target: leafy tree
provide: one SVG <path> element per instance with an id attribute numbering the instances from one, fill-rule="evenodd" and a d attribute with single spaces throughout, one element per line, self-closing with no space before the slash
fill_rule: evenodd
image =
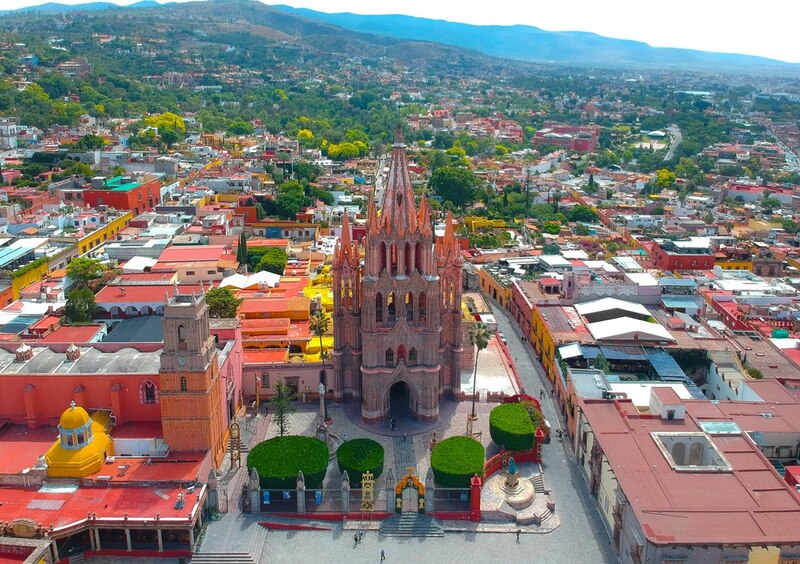
<path id="1" fill-rule="evenodd" d="M 665 208 L 662 206 L 657 206 L 650 212 L 652 216 L 653 215 L 662 215 L 662 217 L 665 213 Z"/>
<path id="2" fill-rule="evenodd" d="M 473 386 L 471 419 L 476 420 L 475 410 L 476 388 L 478 358 L 481 351 L 487 348 L 490 335 L 488 328 L 484 323 L 478 322 L 470 326 L 468 334 L 469 340 L 475 351 L 475 355 L 473 371 Z"/>
<path id="3" fill-rule="evenodd" d="M 464 168 L 449 166 L 436 169 L 431 177 L 429 184 L 430 188 L 445 201 L 450 202 L 454 205 L 460 207 L 465 206 L 474 202 L 478 194 L 480 183 L 480 179 L 473 174 L 470 170 Z"/>
<path id="4" fill-rule="evenodd" d="M 72 323 L 83 323 L 91 321 L 96 309 L 96 304 L 94 292 L 89 288 L 85 286 L 80 286 L 68 292 L 65 310 L 65 314 L 68 320 Z"/>
<path id="5" fill-rule="evenodd" d="M 211 288 L 206 293 L 206 303 L 208 304 L 210 317 L 215 318 L 235 318 L 239 306 L 244 299 L 236 298 L 233 292 L 228 288 Z"/>
<path id="6" fill-rule="evenodd" d="M 314 335 L 318 336 L 320 351 L 320 358 L 324 366 L 326 356 L 324 351 L 322 337 L 328 331 L 329 323 L 329 319 L 323 308 L 319 308 L 310 318 L 310 328 Z"/>
<path id="7" fill-rule="evenodd" d="M 291 424 L 289 416 L 295 409 L 291 402 L 296 400 L 296 396 L 291 388 L 281 379 L 275 383 L 273 397 L 269 402 L 272 415 L 272 420 L 278 427 L 279 436 L 283 436 L 289 431 Z"/>
<path id="8" fill-rule="evenodd" d="M 303 186 L 298 181 L 288 181 L 281 185 L 277 196 L 275 200 L 275 210 L 278 215 L 285 219 L 295 219 L 297 214 L 306 203 L 306 199 Z"/>
<path id="9" fill-rule="evenodd" d="M 246 237 L 243 231 L 240 235 L 239 241 L 237 247 L 237 261 L 239 264 L 241 266 L 247 263 L 247 256 L 248 258 Z"/>
<path id="10" fill-rule="evenodd" d="M 266 270 L 266 271 L 282 275 L 288 259 L 286 252 L 282 249 L 275 247 L 269 247 L 262 256 L 255 270 L 257 272 Z"/>
<path id="11" fill-rule="evenodd" d="M 782 202 L 776 198 L 772 196 L 768 196 L 761 201 L 761 206 L 764 211 L 768 213 L 772 213 L 775 209 L 781 209 L 782 205 Z"/>
<path id="12" fill-rule="evenodd" d="M 591 223 L 597 221 L 598 216 L 592 209 L 584 205 L 580 204 L 573 207 L 568 214 L 569 221 L 576 222 L 582 222 Z"/>
<path id="13" fill-rule="evenodd" d="M 575 234 L 579 236 L 587 236 L 591 233 L 590 232 L 589 228 L 585 225 L 581 224 L 578 224 L 575 228 Z"/>
<path id="14" fill-rule="evenodd" d="M 656 172 L 656 178 L 655 185 L 659 187 L 665 188 L 669 188 L 673 186 L 676 179 L 676 174 L 667 169 L 661 169 Z"/>
<path id="15" fill-rule="evenodd" d="M 171 129 L 182 134 L 186 132 L 186 126 L 182 117 L 172 112 L 166 112 L 161 114 L 145 117 L 143 121 L 148 126 L 156 128 L 161 132 L 162 130 Z"/>
<path id="16" fill-rule="evenodd" d="M 252 134 L 255 130 L 252 124 L 248 121 L 246 121 L 241 118 L 237 117 L 237 118 L 228 123 L 228 132 L 234 135 L 248 135 Z"/>
<path id="17" fill-rule="evenodd" d="M 91 281 L 99 278 L 103 275 L 105 268 L 99 260 L 87 257 L 76 257 L 67 265 L 66 272 L 69 277 L 80 285 L 85 286 Z"/>
<path id="18" fill-rule="evenodd" d="M 310 183 L 315 183 L 323 171 L 319 165 L 306 161 L 300 161 L 294 165 L 294 172 L 295 178 L 299 181 L 306 181 Z"/>
<path id="19" fill-rule="evenodd" d="M 159 129 L 159 136 L 161 141 L 165 144 L 168 149 L 180 141 L 181 137 L 179 133 L 175 130 L 171 128 Z"/>
<path id="20" fill-rule="evenodd" d="M 75 145 L 75 149 L 81 151 L 89 151 L 103 148 L 107 144 L 106 140 L 99 136 L 93 134 L 89 134 L 80 138 Z"/>
<path id="21" fill-rule="evenodd" d="M 594 361 L 593 366 L 595 368 L 602 371 L 607 374 L 611 371 L 611 365 L 603 354 L 598 354 Z"/>
<path id="22" fill-rule="evenodd" d="M 554 221 L 546 221 L 542 229 L 543 232 L 553 235 L 558 235 L 561 230 L 561 225 L 559 221 L 552 220 Z"/>

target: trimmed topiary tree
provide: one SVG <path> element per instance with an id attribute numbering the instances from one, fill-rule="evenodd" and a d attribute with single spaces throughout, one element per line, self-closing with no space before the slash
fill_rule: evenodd
<path id="1" fill-rule="evenodd" d="M 258 444 L 249 453 L 247 459 L 247 467 L 250 472 L 254 467 L 258 471 L 261 488 L 268 489 L 291 490 L 295 489 L 298 472 L 302 470 L 307 488 L 312 489 L 320 485 L 326 474 L 328 462 L 328 446 L 317 438 L 302 436 L 283 436 L 273 438 Z"/>
<path id="2" fill-rule="evenodd" d="M 490 434 L 493 441 L 500 446 L 510 451 L 521 451 L 530 450 L 534 444 L 535 430 L 527 410 L 523 405 L 516 403 L 500 404 L 492 410 L 490 416 Z"/>
<path id="3" fill-rule="evenodd" d="M 379 443 L 370 439 L 354 439 L 345 442 L 340 445 L 336 453 L 338 465 L 340 472 L 347 471 L 351 486 L 360 488 L 362 474 L 368 471 L 373 473 L 375 480 L 382 474 L 384 462 L 384 447 Z"/>
<path id="4" fill-rule="evenodd" d="M 431 465 L 436 483 L 442 487 L 461 488 L 468 488 L 470 484 L 470 479 L 476 474 L 482 477 L 485 458 L 485 450 L 482 444 L 473 438 L 466 436 L 454 436 L 439 442 L 434 448 L 431 455 Z"/>

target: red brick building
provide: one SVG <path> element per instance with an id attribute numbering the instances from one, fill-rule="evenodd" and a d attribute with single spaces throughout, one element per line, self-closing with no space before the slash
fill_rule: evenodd
<path id="1" fill-rule="evenodd" d="M 540 130 L 535 133 L 532 142 L 534 146 L 544 144 L 557 145 L 569 150 L 581 152 L 594 152 L 596 148 L 599 137 L 600 129 L 598 125 L 579 126 L 565 125 L 547 121 Z"/>

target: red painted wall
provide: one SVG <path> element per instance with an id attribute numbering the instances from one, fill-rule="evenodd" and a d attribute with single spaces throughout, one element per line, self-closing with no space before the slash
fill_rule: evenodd
<path id="1" fill-rule="evenodd" d="M 129 191 L 118 191 L 99 189 L 90 189 L 84 190 L 83 195 L 84 200 L 90 207 L 94 208 L 101 204 L 120 210 L 133 210 L 136 215 L 151 209 L 160 202 L 160 183 L 158 179 L 152 179 Z"/>

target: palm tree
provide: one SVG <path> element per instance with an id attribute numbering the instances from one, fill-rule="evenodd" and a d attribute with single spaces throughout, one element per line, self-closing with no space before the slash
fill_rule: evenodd
<path id="1" fill-rule="evenodd" d="M 475 347 L 475 354 L 473 374 L 473 386 L 471 419 L 476 420 L 475 408 L 476 388 L 478 359 L 479 353 L 487 347 L 490 334 L 486 324 L 479 322 L 471 326 L 468 334 L 470 343 Z"/>
<path id="2" fill-rule="evenodd" d="M 324 309 L 321 306 L 310 318 L 310 328 L 314 335 L 315 335 L 319 338 L 320 354 L 324 369 L 325 357 L 325 353 L 322 340 L 323 335 L 328 331 L 329 323 L 329 319 L 325 313 Z"/>

